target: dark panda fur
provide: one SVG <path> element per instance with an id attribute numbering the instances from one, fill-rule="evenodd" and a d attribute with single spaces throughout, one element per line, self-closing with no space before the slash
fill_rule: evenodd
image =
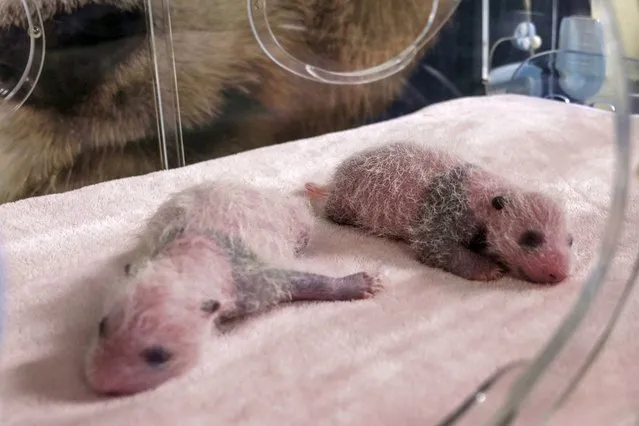
<path id="1" fill-rule="evenodd" d="M 41 6 L 47 45 L 45 66 L 34 92 L 16 113 L 0 121 L 0 203 L 37 195 L 61 192 L 108 180 L 160 170 L 156 115 L 143 0 L 45 0 Z M 251 31 L 244 0 L 172 0 L 172 27 L 187 164 L 259 147 L 356 126 L 383 111 L 397 94 L 410 70 L 380 82 L 358 86 L 335 86 L 313 82 L 293 75 L 277 66 L 262 52 Z M 296 56 L 319 58 L 324 66 L 341 71 L 371 67 L 389 59 L 411 43 L 425 24 L 434 0 L 407 0 L 398 3 L 380 0 L 268 0 L 271 24 L 297 24 L 311 29 L 303 33 L 294 31 L 278 34 L 284 47 Z M 15 78 L 28 50 L 24 16 L 19 0 L 8 0 L 0 4 L 0 85 Z M 440 0 L 440 11 L 433 30 L 436 34 L 454 10 L 455 1 Z M 174 149 L 169 149 L 170 162 L 175 165 Z M 162 35 L 164 28 L 155 28 L 155 32 Z M 360 34 L 370 35 L 363 42 Z M 169 71 L 161 67 L 162 75 Z"/>

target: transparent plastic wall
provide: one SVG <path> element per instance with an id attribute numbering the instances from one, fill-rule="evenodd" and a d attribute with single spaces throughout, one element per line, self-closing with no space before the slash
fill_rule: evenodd
<path id="1" fill-rule="evenodd" d="M 23 0 L 11 0 L 0 3 L 0 168 L 0 203 L 32 196 L 64 191 L 103 181 L 158 170 L 161 166 L 158 150 L 158 125 L 153 81 L 154 59 L 149 51 L 148 18 L 141 3 L 124 1 L 104 2 L 70 2 Z"/>
<path id="2" fill-rule="evenodd" d="M 262 0 L 226 2 L 210 7 L 202 7 L 198 2 L 152 1 L 157 10 L 156 19 L 165 12 L 170 18 L 172 48 L 160 48 L 163 71 L 158 72 L 168 98 L 174 99 L 173 88 L 179 96 L 179 115 L 165 110 L 166 122 L 184 132 L 170 137 L 183 143 L 184 162 L 189 163 L 255 148 L 355 127 L 383 112 L 397 95 L 410 71 L 409 63 L 420 55 L 457 6 L 455 0 L 417 0 L 403 3 L 399 9 L 394 2 L 373 1 L 339 2 L 317 2 L 305 0 L 283 1 Z M 168 25 L 169 18 L 164 18 L 160 26 Z M 177 105 L 167 99 L 162 105 Z M 386 28 L 395 28 L 390 35 Z"/>
<path id="3" fill-rule="evenodd" d="M 0 3 L 0 202 L 76 188 L 87 184 L 174 167 L 286 141 L 354 127 L 382 115 L 407 89 L 416 69 L 421 66 L 457 96 L 513 93 L 608 109 L 615 115 L 614 167 L 610 171 L 610 205 L 592 265 L 580 291 L 542 347 L 525 360 L 513 360 L 498 371 L 485 371 L 486 381 L 479 389 L 468 389 L 468 398 L 455 407 L 442 407 L 442 425 L 533 425 L 550 421 L 597 358 L 626 302 L 630 301 L 638 267 L 623 272 L 625 280 L 608 280 L 623 229 L 628 199 L 631 154 L 629 60 L 625 59 L 613 10 L 607 1 L 593 1 L 587 12 L 578 10 L 577 0 L 519 1 L 462 0 L 360 1 L 263 0 L 233 1 L 178 0 L 58 1 L 12 0 Z M 445 75 L 420 60 L 440 43 L 440 36 L 452 28 L 472 32 L 459 20 L 472 19 L 473 41 L 464 54 L 474 60 L 456 76 Z M 479 75 L 480 90 L 456 88 L 464 82 L 464 73 Z M 505 3 L 520 5 L 507 14 L 500 10 Z M 546 12 L 535 9 L 543 2 Z"/>

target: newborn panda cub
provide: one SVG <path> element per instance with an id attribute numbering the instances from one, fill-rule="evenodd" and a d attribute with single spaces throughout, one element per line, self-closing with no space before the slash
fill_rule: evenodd
<path id="1" fill-rule="evenodd" d="M 196 365 L 203 346 L 210 336 L 211 326 L 218 331 L 225 322 L 261 312 L 278 304 L 297 301 L 343 301 L 370 298 L 382 289 L 382 284 L 376 276 L 361 272 L 341 277 L 332 277 L 289 269 L 287 265 L 308 246 L 314 219 L 304 197 L 286 197 L 274 192 L 225 181 L 195 185 L 176 194 L 163 203 L 150 219 L 141 235 L 131 263 L 127 264 L 121 282 L 114 284 L 86 356 L 85 372 L 88 384 L 96 393 L 112 395 L 132 394 L 154 388 L 186 372 Z"/>
<path id="2" fill-rule="evenodd" d="M 306 194 L 325 217 L 338 224 L 354 226 L 378 236 L 404 240 L 409 243 L 418 260 L 429 266 L 442 269 L 465 279 L 486 281 L 498 279 L 505 273 L 520 279 L 536 283 L 558 283 L 569 277 L 571 264 L 571 247 L 573 242 L 562 207 L 554 200 L 541 193 L 524 190 L 496 175 L 444 152 L 411 143 L 397 142 L 359 152 L 344 161 L 336 170 L 330 183 L 325 186 L 309 182 L 305 186 Z"/>

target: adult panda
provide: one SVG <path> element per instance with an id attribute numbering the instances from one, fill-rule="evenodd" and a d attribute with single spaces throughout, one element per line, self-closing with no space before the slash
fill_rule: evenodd
<path id="1" fill-rule="evenodd" d="M 60 192 L 107 180 L 152 172 L 161 168 L 158 144 L 152 73 L 143 0 L 39 0 L 47 46 L 43 70 L 32 94 L 18 111 L 0 122 L 0 204 L 31 196 Z M 171 20 L 187 164 L 255 148 L 357 126 L 384 111 L 397 95 L 411 69 L 381 81 L 355 86 L 322 84 L 293 75 L 272 62 L 260 48 L 249 26 L 245 0 L 172 0 Z M 413 42 L 426 23 L 435 0 L 268 0 L 270 22 L 284 48 L 296 56 L 306 58 L 338 71 L 370 68 L 393 57 Z M 29 52 L 26 17 L 20 0 L 6 0 L 0 4 L 0 87 L 10 88 L 20 77 Z M 457 1 L 440 0 L 438 14 L 431 31 L 437 33 L 454 11 Z M 161 35 L 165 29 L 158 27 L 154 31 Z"/>

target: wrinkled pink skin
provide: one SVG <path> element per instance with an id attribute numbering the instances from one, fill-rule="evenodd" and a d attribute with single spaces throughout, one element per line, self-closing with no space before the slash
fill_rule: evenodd
<path id="1" fill-rule="evenodd" d="M 212 331 L 219 333 L 218 325 L 225 320 L 257 313 L 281 303 L 303 300 L 333 301 L 371 298 L 383 288 L 379 279 L 364 272 L 336 278 L 257 264 L 253 257 L 241 257 L 246 248 L 275 265 L 286 265 L 309 244 L 313 218 L 302 200 L 287 199 L 276 193 L 224 181 L 195 186 L 177 194 L 162 204 L 149 221 L 133 254 L 132 262 L 113 287 L 106 305 L 101 332 L 95 331 L 86 356 L 85 373 L 88 385 L 97 393 L 111 395 L 128 395 L 152 389 L 187 372 L 197 364 L 204 344 L 210 340 Z M 160 347 L 172 357 L 162 365 L 151 365 L 145 361 L 143 353 L 153 347 Z M 239 237 L 237 244 L 222 243 L 208 233 L 211 229 Z"/>
<path id="2" fill-rule="evenodd" d="M 445 152 L 409 143 L 393 143 L 357 153 L 344 161 L 337 169 L 328 185 L 306 184 L 306 195 L 324 216 L 339 224 L 356 226 L 373 235 L 402 239 L 410 244 L 419 260 L 427 265 L 440 268 L 466 279 L 485 281 L 499 279 L 505 272 L 503 264 L 507 264 L 508 273 L 517 278 L 536 283 L 559 283 L 570 275 L 572 239 L 562 207 L 551 198 L 538 192 L 525 191 L 491 172 L 469 164 Z M 529 230 L 540 231 L 544 236 L 544 245 L 532 249 L 523 247 L 519 242 L 523 233 Z M 469 243 L 483 226 L 486 230 L 485 240 L 487 248 L 482 253 L 469 249 Z M 508 201 L 503 209 L 495 209 L 492 200 L 499 195 Z M 497 256 L 501 263 L 494 261 Z"/>
<path id="3" fill-rule="evenodd" d="M 180 248 L 171 247 L 162 256 L 140 268 L 134 276 L 125 277 L 123 282 L 115 285 L 122 286 L 122 292 L 111 302 L 105 337 L 95 336 L 87 355 L 86 375 L 89 386 L 99 394 L 119 395 L 132 394 L 156 387 L 168 380 L 185 373 L 197 363 L 203 343 L 211 333 L 211 321 L 214 315 L 201 310 L 202 303 L 210 298 L 224 300 L 223 309 L 232 308 L 232 289 L 231 264 L 220 249 L 207 238 L 201 237 L 199 241 Z M 140 355 L 144 349 L 158 343 L 174 354 L 172 362 L 160 368 L 147 365 Z M 201 287 L 206 279 L 214 291 L 208 294 Z"/>

